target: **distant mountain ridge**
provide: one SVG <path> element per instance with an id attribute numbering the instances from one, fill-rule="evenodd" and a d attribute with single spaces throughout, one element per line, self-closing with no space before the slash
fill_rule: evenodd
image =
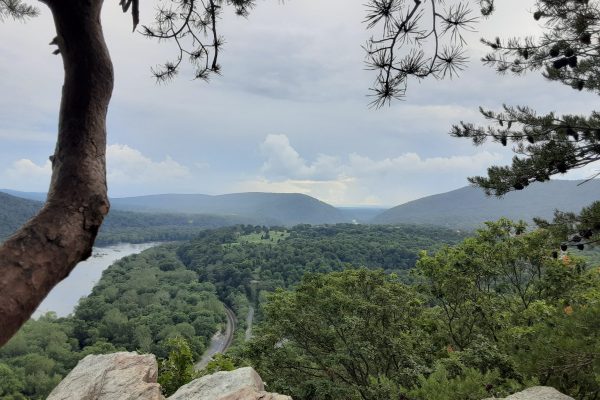
<path id="1" fill-rule="evenodd" d="M 100 229 L 96 244 L 100 246 L 124 242 L 133 243 L 156 241 L 166 241 L 190 239 L 197 236 L 200 232 L 206 229 L 243 224 L 257 224 L 256 220 L 248 218 L 212 215 L 172 213 L 144 213 L 116 210 L 111 210 Z M 0 242 L 7 238 L 28 220 L 36 214 L 43 205 L 40 201 L 21 198 L 0 191 Z"/>
<path id="2" fill-rule="evenodd" d="M 189 194 L 164 194 L 111 199 L 112 206 L 116 209 L 134 211 L 160 211 L 209 214 L 220 215 L 231 215 L 249 217 L 271 225 L 293 225 L 305 223 L 310 224 L 321 224 L 343 222 L 345 217 L 339 210 L 328 204 L 307 195 L 294 193 L 271 193 L 250 192 L 219 195 Z"/>
<path id="3" fill-rule="evenodd" d="M 271 193 L 250 192 L 220 195 L 188 194 L 162 194 L 132 197 L 116 198 L 111 198 L 111 209 L 122 211 L 181 214 L 196 214 L 232 217 L 257 224 L 290 226 L 300 224 L 332 224 L 340 222 L 350 222 L 349 216 L 335 207 L 307 195 L 294 193 Z M 27 192 L 20 192 L 1 188 L 0 191 L 19 197 L 40 201 L 45 199 L 45 193 Z"/>
<path id="4" fill-rule="evenodd" d="M 443 226 L 453 229 L 473 230 L 485 222 L 505 217 L 515 220 L 531 221 L 535 217 L 551 218 L 555 210 L 578 212 L 585 206 L 600 199 L 600 179 L 584 183 L 580 181 L 558 180 L 533 184 L 524 190 L 509 193 L 502 198 L 487 197 L 481 189 L 468 186 L 448 192 L 425 197 L 386 210 L 379 208 L 341 207 L 337 208 L 307 195 L 291 193 L 266 193 L 256 192 L 215 195 L 193 194 L 162 194 L 111 199 L 113 222 L 117 223 L 117 212 L 125 212 L 162 214 L 159 220 L 169 214 L 176 220 L 181 219 L 181 215 L 203 215 L 205 219 L 210 216 L 209 226 L 221 226 L 239 223 L 291 226 L 299 224 L 333 224 L 343 222 L 386 224 L 410 224 Z M 15 196 L 36 200 L 45 200 L 45 193 L 23 192 L 0 189 Z M 30 203 L 17 208 L 16 215 L 31 207 Z M 105 225 L 109 226 L 112 222 L 108 219 Z M 118 218 L 125 218 L 125 213 Z M 133 220 L 140 219 L 134 215 Z M 3 201 L 0 197 L 0 206 Z"/>
<path id="5" fill-rule="evenodd" d="M 394 224 L 409 223 L 437 225 L 460 229 L 474 229 L 486 221 L 496 220 L 502 217 L 513 219 L 522 219 L 528 221 L 535 217 L 552 218 L 555 208 L 564 211 L 579 212 L 583 207 L 600 200 L 600 180 L 592 180 L 585 183 L 581 181 L 555 180 L 547 182 L 533 184 L 521 191 L 511 192 L 502 198 L 488 197 L 481 189 L 469 186 L 445 193 L 429 196 L 394 207 L 376 216 L 372 222 L 378 224 Z"/>
<path id="6" fill-rule="evenodd" d="M 40 209 L 42 205 L 40 202 L 13 196 L 5 193 L 0 192 L 0 240 L 14 233 L 19 227 L 33 216 Z"/>

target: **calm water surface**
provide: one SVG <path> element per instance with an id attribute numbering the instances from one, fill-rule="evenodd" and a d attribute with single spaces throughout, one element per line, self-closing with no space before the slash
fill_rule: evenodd
<path id="1" fill-rule="evenodd" d="M 153 243 L 133 244 L 125 243 L 112 246 L 93 249 L 93 255 L 88 260 L 81 263 L 73 270 L 69 276 L 55 287 L 38 308 L 32 316 L 36 318 L 49 311 L 54 311 L 59 316 L 65 316 L 71 313 L 80 298 L 89 295 L 93 287 L 100 279 L 103 271 L 116 261 L 126 256 L 138 253 L 144 250 L 157 245 L 159 243 Z"/>

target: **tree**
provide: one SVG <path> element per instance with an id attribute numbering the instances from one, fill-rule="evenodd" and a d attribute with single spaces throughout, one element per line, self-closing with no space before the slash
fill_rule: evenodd
<path id="1" fill-rule="evenodd" d="M 159 374 L 158 381 L 161 385 L 164 394 L 168 396 L 174 393 L 180 387 L 194 379 L 197 375 L 194 369 L 192 353 L 186 340 L 180 337 L 167 339 L 167 344 L 171 349 L 168 358 L 159 362 Z"/>
<path id="2" fill-rule="evenodd" d="M 57 34 L 50 44 L 58 46 L 54 53 L 62 56 L 65 73 L 59 117 L 57 144 L 52 157 L 52 177 L 46 203 L 39 213 L 0 246 L 0 318 L 3 322 L 0 331 L 0 345 L 4 344 L 30 316 L 53 287 L 70 273 L 77 263 L 89 257 L 99 228 L 110 208 L 107 193 L 105 160 L 106 142 L 106 115 L 113 88 L 113 68 L 103 35 L 100 15 L 104 0 L 79 1 L 75 0 L 41 0 L 52 12 Z M 232 5 L 239 15 L 246 15 L 253 4 L 253 0 L 170 0 L 157 13 L 155 23 L 142 29 L 143 35 L 163 40 L 171 39 L 178 46 L 176 59 L 153 71 L 158 80 L 173 78 L 185 55 L 195 67 L 195 78 L 206 79 L 213 73 L 219 72 L 218 55 L 222 41 L 217 32 L 217 22 L 224 5 Z M 2 0 L 0 4 L 0 21 L 7 18 L 24 19 L 37 16 L 37 9 L 18 0 Z M 121 0 L 120 4 L 124 12 L 131 10 L 134 31 L 139 23 L 139 0 Z"/>
<path id="3" fill-rule="evenodd" d="M 579 281 L 584 265 L 582 260 L 566 259 L 558 260 L 551 256 L 555 240 L 550 230 L 540 229 L 525 234 L 525 224 L 502 219 L 493 223 L 488 221 L 486 228 L 478 230 L 475 236 L 454 247 L 448 247 L 431 256 L 422 253 L 416 269 L 425 280 L 429 292 L 441 309 L 445 335 L 451 339 L 450 345 L 456 350 L 466 349 L 484 336 L 494 343 L 501 343 L 503 333 L 510 327 L 517 325 L 530 325 L 542 301 L 555 302 L 569 296 Z"/>
<path id="4" fill-rule="evenodd" d="M 551 256 L 555 241 L 552 231 L 542 228 L 526 233 L 520 232 L 519 225 L 503 219 L 478 231 L 476 235 L 457 246 L 445 249 L 432 256 L 423 253 L 416 269 L 424 279 L 423 287 L 433 298 L 432 304 L 441 311 L 439 315 L 440 328 L 438 332 L 451 346 L 453 356 L 457 356 L 469 367 L 481 369 L 481 365 L 493 366 L 506 379 L 513 379 L 522 382 L 529 380 L 552 386 L 578 399 L 594 399 L 600 394 L 600 361 L 597 350 L 600 338 L 594 328 L 598 323 L 600 271 L 596 268 L 588 268 L 583 260 L 569 254 L 557 259 Z"/>
<path id="5" fill-rule="evenodd" d="M 264 311 L 265 321 L 251 343 L 246 353 L 263 377 L 277 390 L 290 394 L 295 398 L 328 399 L 336 398 L 353 399 L 395 398 L 390 394 L 402 385 L 409 386 L 423 373 L 433 352 L 429 329 L 435 325 L 427 317 L 423 299 L 410 288 L 398 282 L 396 277 L 377 271 L 359 269 L 322 275 L 307 274 L 294 292 L 278 291 L 270 297 Z"/>

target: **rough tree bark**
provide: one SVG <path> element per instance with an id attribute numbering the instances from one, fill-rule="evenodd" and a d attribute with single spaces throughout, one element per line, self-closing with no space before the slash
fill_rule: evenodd
<path id="1" fill-rule="evenodd" d="M 113 86 L 113 72 L 111 60 L 104 40 L 100 19 L 103 0 L 43 0 L 52 12 L 57 33 L 56 42 L 63 60 L 65 74 L 60 111 L 57 145 L 54 154 L 51 158 L 53 171 L 47 202 L 41 211 L 0 247 L 0 346 L 7 342 L 27 320 L 53 287 L 67 276 L 77 263 L 89 257 L 99 228 L 109 209 L 106 184 L 105 156 L 106 144 L 106 117 Z"/>

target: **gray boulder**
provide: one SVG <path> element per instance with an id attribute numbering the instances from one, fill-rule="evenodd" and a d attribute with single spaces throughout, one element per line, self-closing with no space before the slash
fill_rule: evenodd
<path id="1" fill-rule="evenodd" d="M 573 398 L 563 394 L 551 387 L 538 386 L 532 387 L 504 398 L 504 400 L 574 400 Z M 484 400 L 495 400 L 490 398 Z"/>
<path id="2" fill-rule="evenodd" d="M 168 400 L 292 400 L 292 397 L 271 393 L 264 392 L 264 385 L 258 373 L 252 367 L 246 367 L 231 371 L 223 371 L 202 377 L 187 384 L 178 389 Z"/>
<path id="3" fill-rule="evenodd" d="M 154 355 L 140 355 L 136 353 L 120 352 L 104 355 L 89 355 L 80 361 L 77 365 L 49 395 L 48 400 L 163 400 L 164 398 L 161 394 L 160 386 L 157 382 L 157 363 Z"/>

